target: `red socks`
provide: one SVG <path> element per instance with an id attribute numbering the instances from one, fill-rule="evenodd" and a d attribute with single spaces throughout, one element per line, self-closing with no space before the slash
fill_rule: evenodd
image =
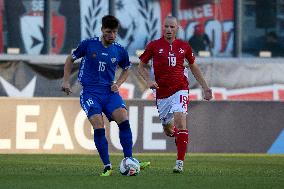
<path id="1" fill-rule="evenodd" d="M 177 160 L 181 160 L 184 161 L 185 154 L 187 150 L 187 144 L 189 140 L 188 134 L 188 130 L 187 129 L 183 130 L 179 130 L 174 126 L 173 130 L 174 130 L 173 136 L 175 137 L 175 140 L 177 148 Z"/>
<path id="2" fill-rule="evenodd" d="M 183 162 L 187 148 L 188 138 L 188 130 L 186 129 L 184 130 L 177 130 L 177 132 L 175 132 L 176 143 L 177 147 L 177 160 L 182 160 Z"/>

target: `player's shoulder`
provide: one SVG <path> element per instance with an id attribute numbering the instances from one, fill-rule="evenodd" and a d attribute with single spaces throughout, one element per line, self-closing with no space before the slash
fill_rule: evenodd
<path id="1" fill-rule="evenodd" d="M 115 47 L 124 49 L 124 47 L 120 44 L 118 42 L 114 42 L 113 44 Z"/>
<path id="2" fill-rule="evenodd" d="M 156 44 L 158 44 L 163 42 L 163 39 L 162 38 L 158 38 L 160 39 L 152 40 L 149 44 L 155 45 Z"/>
<path id="3" fill-rule="evenodd" d="M 150 41 L 147 45 L 147 48 L 154 48 L 158 46 L 161 46 L 159 45 L 163 43 L 162 42 L 161 39 L 158 39 Z"/>
<path id="4" fill-rule="evenodd" d="M 191 49 L 191 47 L 188 42 L 181 39 L 176 39 L 179 47 L 180 46 L 181 46 L 186 49 Z"/>
<path id="5" fill-rule="evenodd" d="M 99 42 L 99 37 L 94 37 L 90 38 L 87 38 L 81 41 L 81 43 L 87 43 L 85 44 L 91 43 L 95 43 Z"/>
<path id="6" fill-rule="evenodd" d="M 118 42 L 114 42 L 113 45 L 114 47 L 120 51 L 126 51 L 124 47 L 120 44 Z"/>
<path id="7" fill-rule="evenodd" d="M 188 46 L 189 45 L 188 42 L 181 39 L 176 39 L 179 44 Z"/>

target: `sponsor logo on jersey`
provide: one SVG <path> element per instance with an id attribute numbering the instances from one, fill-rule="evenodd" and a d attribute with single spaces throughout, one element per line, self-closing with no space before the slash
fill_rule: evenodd
<path id="1" fill-rule="evenodd" d="M 102 55 L 107 56 L 109 55 L 106 53 L 101 53 Z"/>
<path id="2" fill-rule="evenodd" d="M 160 54 L 163 53 L 163 49 L 159 49 L 159 52 Z"/>

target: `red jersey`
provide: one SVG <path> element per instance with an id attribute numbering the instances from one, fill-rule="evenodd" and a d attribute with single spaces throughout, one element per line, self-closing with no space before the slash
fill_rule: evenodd
<path id="1" fill-rule="evenodd" d="M 192 49 L 189 44 L 179 39 L 175 39 L 171 44 L 162 37 L 162 38 L 151 42 L 147 45 L 145 50 L 143 54 L 139 58 L 143 63 L 147 64 L 151 58 L 153 61 L 153 65 L 155 80 L 159 87 L 156 91 L 157 98 L 159 99 L 168 97 L 180 90 L 189 90 L 189 85 L 187 77 L 184 74 L 184 61 L 186 58 L 189 64 L 194 64 L 195 58 L 192 52 Z"/>

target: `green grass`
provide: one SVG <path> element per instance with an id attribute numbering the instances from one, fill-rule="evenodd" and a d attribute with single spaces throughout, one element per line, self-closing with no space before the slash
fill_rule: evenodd
<path id="1" fill-rule="evenodd" d="M 90 188 L 97 189 L 101 188 L 105 189 L 126 188 L 161 189 L 172 188 L 170 189 L 188 188 L 192 189 L 197 188 L 208 189 L 212 188 L 225 189 L 235 189 L 246 188 L 255 189 L 284 188 L 284 155 L 248 154 L 191 154 L 187 156 L 185 163 L 185 172 L 181 175 L 173 174 L 172 170 L 175 160 L 175 154 L 136 154 L 137 159 L 151 161 L 151 167 L 143 171 L 137 177 L 127 177 L 120 175 L 117 169 L 122 156 L 117 154 L 111 154 L 111 160 L 114 166 L 115 172 L 112 177 L 98 177 L 102 170 L 102 165 L 98 155 L 15 155 L 0 155 L 0 189 L 15 189 L 19 188 L 24 189 L 29 189 L 38 188 L 43 189 L 48 188 L 52 189 L 79 188 L 86 189 Z"/>

